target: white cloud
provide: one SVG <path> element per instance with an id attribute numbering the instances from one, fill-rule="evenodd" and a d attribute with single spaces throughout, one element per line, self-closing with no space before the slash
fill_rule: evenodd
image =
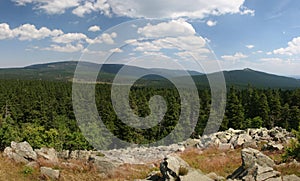
<path id="1" fill-rule="evenodd" d="M 73 45 L 71 44 L 67 44 L 62 46 L 60 45 L 50 45 L 50 47 L 44 48 L 42 50 L 54 51 L 59 52 L 69 53 L 76 52 L 83 50 L 84 48 L 82 44 Z"/>
<path id="2" fill-rule="evenodd" d="M 95 32 L 102 30 L 101 29 L 99 26 L 95 25 L 90 27 L 89 27 L 88 31 Z"/>
<path id="3" fill-rule="evenodd" d="M 149 24 L 146 26 L 138 29 L 138 33 L 146 37 L 151 38 L 166 37 L 170 37 L 185 36 L 194 35 L 196 32 L 192 25 L 184 20 L 182 19 L 178 19 L 180 20 L 173 20 L 169 22 L 163 22 L 155 25 Z"/>
<path id="4" fill-rule="evenodd" d="M 247 45 L 245 46 L 249 49 L 252 49 L 256 46 L 252 45 Z"/>
<path id="5" fill-rule="evenodd" d="M 114 44 L 114 40 L 117 36 L 117 33 L 114 32 L 110 34 L 106 33 L 104 33 L 99 37 L 94 38 L 96 39 L 91 39 L 87 38 L 86 41 L 86 42 L 90 44 L 103 43 L 110 44 Z"/>
<path id="6" fill-rule="evenodd" d="M 12 38 L 14 37 L 9 25 L 5 23 L 1 23 L 3 24 L 0 24 L 0 40 Z"/>
<path id="7" fill-rule="evenodd" d="M 121 16 L 125 16 L 135 18 L 139 17 L 150 18 L 177 18 L 181 17 L 198 18 L 203 18 L 212 15 L 237 14 L 253 14 L 254 10 L 250 10 L 243 6 L 245 0 L 237 0 L 233 1 L 223 0 L 209 0 L 211 1 L 203 0 L 184 0 L 186 1 L 178 0 L 167 0 L 163 1 L 159 0 L 154 0 L 150 1 L 146 0 L 138 0 L 140 1 L 132 0 L 108 0 L 113 12 L 117 15 Z"/>
<path id="8" fill-rule="evenodd" d="M 285 62 L 284 61 L 283 59 L 275 57 L 271 57 L 273 58 L 261 58 L 260 60 L 264 62 L 281 63 Z"/>
<path id="9" fill-rule="evenodd" d="M 294 38 L 292 41 L 288 42 L 288 46 L 285 48 L 280 48 L 273 51 L 274 54 L 287 55 L 291 55 L 289 56 L 295 55 L 299 55 L 300 53 L 300 37 L 296 37 L 298 38 Z"/>
<path id="10" fill-rule="evenodd" d="M 238 52 L 233 55 L 225 55 L 220 57 L 223 59 L 229 61 L 238 61 L 238 60 L 247 58 L 249 56 L 242 54 L 244 53 Z"/>
<path id="11" fill-rule="evenodd" d="M 211 27 L 216 25 L 217 23 L 217 21 L 208 20 L 207 23 L 206 21 L 207 26 Z"/>
<path id="12" fill-rule="evenodd" d="M 14 2 L 18 5 L 24 6 L 27 4 L 34 4 L 34 8 L 36 9 L 40 9 L 44 11 L 48 14 L 61 14 L 65 13 L 66 8 L 67 9 L 76 7 L 80 5 L 80 3 L 78 3 L 82 0 L 11 0 Z"/>
<path id="13" fill-rule="evenodd" d="M 52 41 L 56 43 L 65 43 L 63 44 L 71 43 L 76 41 L 85 40 L 87 39 L 87 36 L 85 34 L 79 33 L 68 33 L 66 34 L 65 34 L 55 37 L 52 38 Z"/>
<path id="14" fill-rule="evenodd" d="M 23 41 L 26 40 L 31 40 L 36 39 L 38 40 L 43 39 L 49 37 L 54 37 L 63 34 L 63 32 L 62 31 L 57 29 L 51 30 L 45 27 L 42 27 L 39 29 L 36 28 L 35 25 L 27 24 L 22 25 L 14 29 L 10 29 L 10 27 L 8 24 L 4 23 L 2 24 L 0 24 L 0 39 L 18 38 L 18 39 Z"/>
<path id="15" fill-rule="evenodd" d="M 64 13 L 66 9 L 73 9 L 73 14 L 82 17 L 86 14 L 94 12 L 98 12 L 107 16 L 114 14 L 118 16 L 124 16 L 134 18 L 177 18 L 182 17 L 197 18 L 201 18 L 201 19 L 210 15 L 218 16 L 226 14 L 239 14 L 243 15 L 245 14 L 254 15 L 254 10 L 249 9 L 243 5 L 246 0 L 236 0 L 232 1 L 224 0 L 184 0 L 186 1 L 178 0 L 167 0 L 163 1 L 159 0 L 151 0 L 153 1 L 145 0 L 90 0 L 86 1 L 82 0 L 12 0 L 18 5 L 22 5 L 33 4 L 35 9 L 41 9 L 50 14 L 60 14 Z"/>
<path id="16" fill-rule="evenodd" d="M 123 50 L 119 48 L 114 48 L 116 49 L 111 49 L 110 52 L 113 53 L 122 53 L 123 51 Z"/>
<path id="17" fill-rule="evenodd" d="M 85 14 L 90 14 L 92 12 L 98 12 L 102 14 L 106 14 L 104 15 L 109 16 L 111 15 L 110 10 L 110 6 L 107 2 L 107 0 L 95 0 L 97 1 L 93 2 L 88 1 L 84 3 L 85 4 L 79 6 L 71 12 L 74 14 L 80 17 L 84 17 Z"/>

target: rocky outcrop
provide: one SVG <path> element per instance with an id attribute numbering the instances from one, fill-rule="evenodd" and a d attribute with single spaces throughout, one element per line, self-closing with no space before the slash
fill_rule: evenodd
<path id="1" fill-rule="evenodd" d="M 42 148 L 40 149 L 36 149 L 35 151 L 37 154 L 38 158 L 42 158 L 50 162 L 51 163 L 57 163 L 58 161 L 57 153 L 55 149 L 51 148 Z"/>
<path id="2" fill-rule="evenodd" d="M 180 178 L 175 178 L 170 175 L 170 180 L 173 181 L 178 181 L 176 180 L 185 181 L 214 181 L 213 179 L 208 176 L 204 174 L 199 170 L 192 168 L 182 159 L 178 156 L 173 154 L 172 155 L 168 155 L 166 156 L 168 164 L 168 168 L 170 168 L 174 173 L 175 171 L 176 175 Z M 162 179 L 158 172 L 153 172 L 144 180 L 139 180 L 142 181 L 150 180 L 155 181 L 161 181 Z M 183 168 L 187 170 L 187 172 L 185 175 L 181 175 L 179 172 L 180 168 Z"/>
<path id="3" fill-rule="evenodd" d="M 55 170 L 51 168 L 47 167 L 41 167 L 40 170 L 41 174 L 46 177 L 57 180 L 57 178 L 58 180 L 60 176 L 60 172 L 59 170 Z"/>
<path id="4" fill-rule="evenodd" d="M 235 172 L 228 176 L 228 180 L 233 180 L 254 181 L 280 181 L 290 179 L 300 180 L 300 178 L 296 176 L 289 176 L 281 177 L 281 173 L 273 169 L 275 165 L 274 161 L 267 156 L 257 150 L 250 148 L 246 148 L 241 151 L 242 159 L 242 166 L 238 168 Z"/>
<path id="5" fill-rule="evenodd" d="M 292 134 L 284 129 L 276 127 L 268 131 L 266 128 L 255 129 L 239 130 L 230 129 L 223 132 L 219 132 L 209 135 L 205 135 L 200 138 L 199 142 L 196 146 L 203 149 L 213 146 L 218 148 L 222 150 L 225 149 L 231 149 L 239 147 L 248 148 L 246 147 L 256 148 L 258 142 L 267 142 L 266 149 L 275 150 L 282 150 L 283 148 L 282 144 L 288 143 L 290 139 L 294 137 Z"/>
<path id="6" fill-rule="evenodd" d="M 28 142 L 20 142 L 22 143 L 11 142 L 11 146 L 6 148 L 5 149 L 3 154 L 9 158 L 15 160 L 13 161 L 24 163 L 28 163 L 31 161 L 37 160 L 37 155 L 36 153 Z"/>

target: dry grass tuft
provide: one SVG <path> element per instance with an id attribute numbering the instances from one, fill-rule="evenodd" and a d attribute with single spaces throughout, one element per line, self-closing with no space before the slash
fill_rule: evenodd
<path id="1" fill-rule="evenodd" d="M 241 159 L 240 149 L 224 151 L 219 151 L 218 149 L 214 148 L 210 148 L 206 150 L 205 150 L 201 153 L 198 149 L 194 148 L 196 149 L 191 149 L 187 150 L 180 155 L 190 166 L 194 168 L 199 169 L 205 173 L 207 174 L 211 172 L 215 172 L 216 174 L 221 176 L 226 177 L 229 175 L 238 168 L 242 164 Z"/>

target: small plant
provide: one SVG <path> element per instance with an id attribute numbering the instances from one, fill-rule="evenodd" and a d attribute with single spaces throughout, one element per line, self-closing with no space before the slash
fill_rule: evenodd
<path id="1" fill-rule="evenodd" d="M 180 166 L 178 174 L 180 175 L 178 176 L 182 176 L 187 175 L 189 170 L 185 167 Z"/>
<path id="2" fill-rule="evenodd" d="M 32 175 L 34 171 L 34 169 L 33 168 L 28 166 L 24 166 L 24 168 L 22 170 L 22 174 L 26 175 L 24 176 Z"/>
<path id="3" fill-rule="evenodd" d="M 97 152 L 96 156 L 100 157 L 104 157 L 105 155 L 103 153 L 99 152 Z"/>

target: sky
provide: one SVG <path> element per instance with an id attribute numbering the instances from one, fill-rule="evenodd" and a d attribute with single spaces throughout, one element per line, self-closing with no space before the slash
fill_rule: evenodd
<path id="1" fill-rule="evenodd" d="M 103 61 L 137 65 L 148 67 L 174 68 L 181 67 L 206 72 L 212 72 L 220 70 L 231 70 L 248 68 L 280 75 L 300 75 L 300 1 L 296 0 L 187 0 L 137 0 L 0 0 L 0 68 L 15 67 L 22 67 L 34 64 L 62 61 L 77 60 L 85 60 L 103 63 Z"/>

